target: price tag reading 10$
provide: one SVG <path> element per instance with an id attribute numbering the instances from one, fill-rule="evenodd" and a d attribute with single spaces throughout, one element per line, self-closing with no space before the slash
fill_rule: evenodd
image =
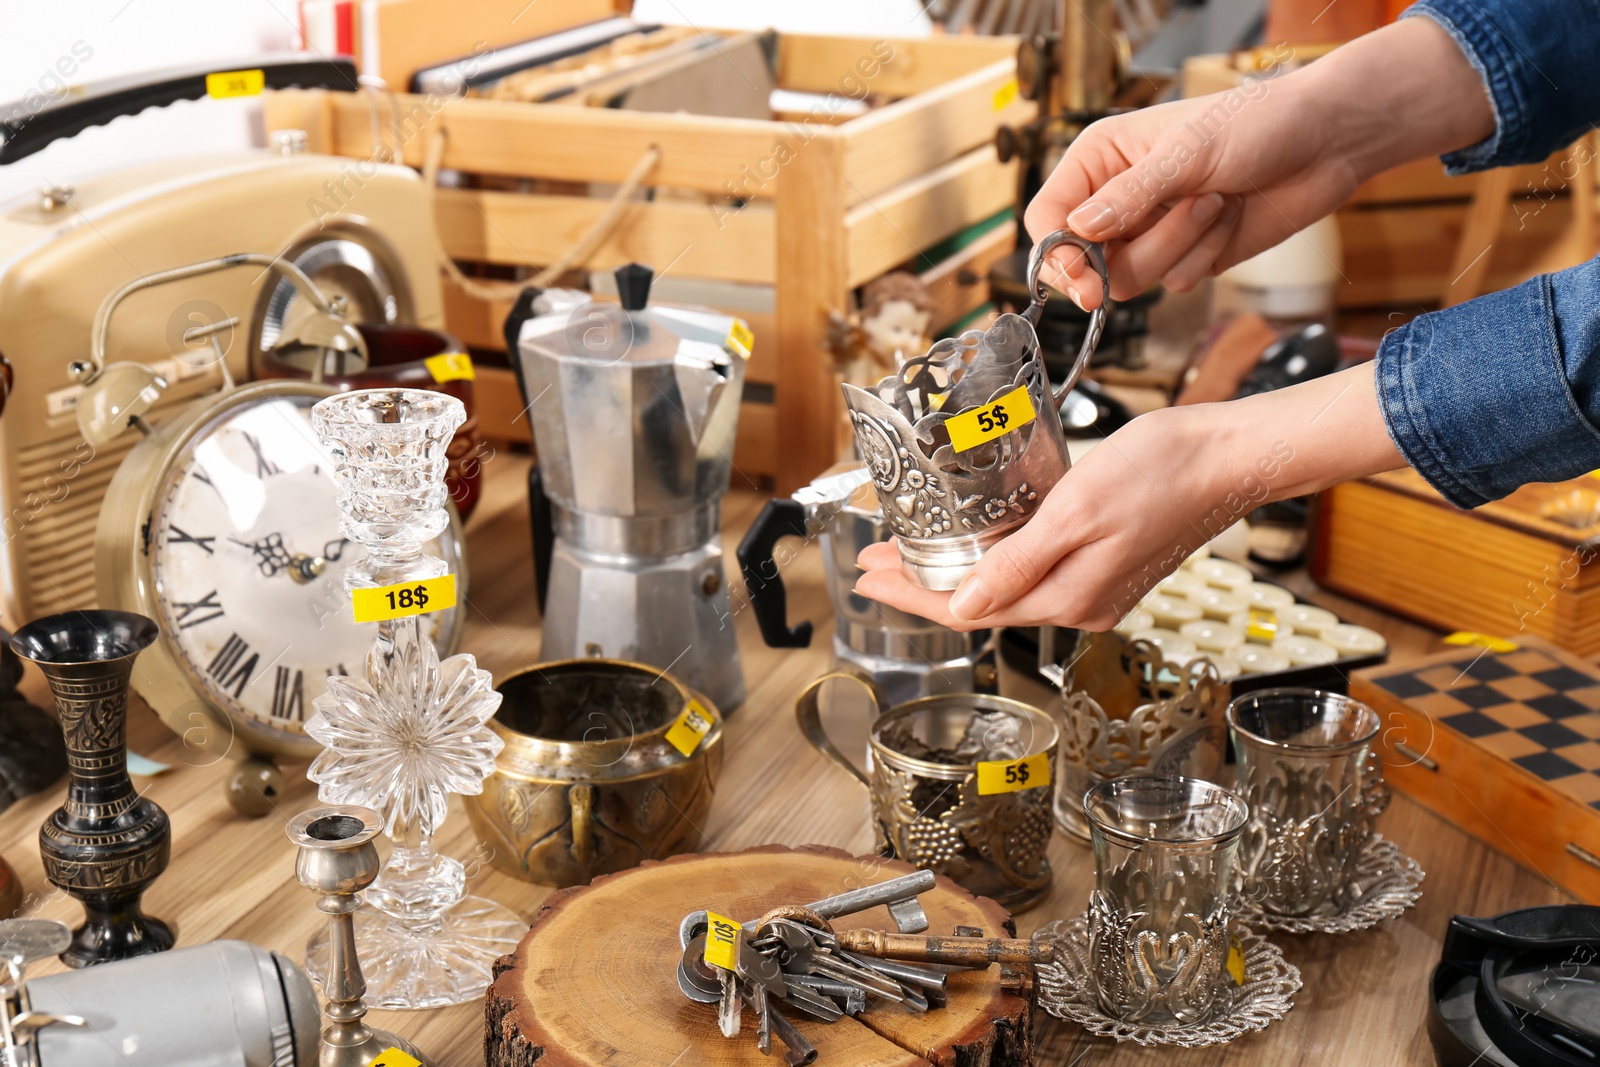
<path id="1" fill-rule="evenodd" d="M 354 619 L 357 623 L 377 622 L 434 612 L 454 607 L 457 600 L 455 575 L 448 574 L 433 579 L 402 583 L 384 587 L 357 589 L 352 592 L 352 604 Z"/>
<path id="2" fill-rule="evenodd" d="M 958 453 L 966 452 L 1000 436 L 1020 428 L 1035 420 L 1037 416 L 1026 386 L 1020 386 L 988 404 L 953 417 L 945 422 L 953 449 Z"/>
<path id="3" fill-rule="evenodd" d="M 710 715 L 699 701 L 691 699 L 677 719 L 665 734 L 665 739 L 685 757 L 692 755 L 712 729 L 713 723 Z"/>
<path id="4" fill-rule="evenodd" d="M 1041 752 L 1018 760 L 1008 761 L 984 761 L 977 764 L 978 792 L 981 796 L 1019 791 L 1049 786 L 1051 781 L 1049 752 Z"/>
<path id="5" fill-rule="evenodd" d="M 737 954 L 737 936 L 740 925 L 729 919 L 715 913 L 707 912 L 708 925 L 705 944 L 704 959 L 707 964 L 730 971 L 736 970 Z"/>

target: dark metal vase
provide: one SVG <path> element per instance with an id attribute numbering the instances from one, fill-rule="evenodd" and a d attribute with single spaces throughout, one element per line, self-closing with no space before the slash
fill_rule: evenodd
<path id="1" fill-rule="evenodd" d="M 126 716 L 129 685 L 135 657 L 160 634 L 154 621 L 135 613 L 97 610 L 56 614 L 28 624 L 11 636 L 12 650 L 35 663 L 46 678 L 56 700 L 67 749 L 69 781 L 66 803 L 47 818 L 39 834 L 46 879 L 82 902 L 87 916 L 61 960 L 71 967 L 81 967 L 165 950 L 173 946 L 174 934 L 166 923 L 143 915 L 139 898 L 170 861 L 170 823 L 164 810 L 135 791 L 126 767 Z"/>

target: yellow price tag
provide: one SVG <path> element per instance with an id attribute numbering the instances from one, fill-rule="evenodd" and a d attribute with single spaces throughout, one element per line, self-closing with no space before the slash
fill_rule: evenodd
<path id="1" fill-rule="evenodd" d="M 209 73 L 206 77 L 206 90 L 209 98 L 228 98 L 258 95 L 262 93 L 265 83 L 264 71 L 260 69 Z"/>
<path id="2" fill-rule="evenodd" d="M 475 380 L 474 366 L 469 355 L 463 352 L 449 352 L 425 358 L 424 363 L 434 381 L 439 383 L 455 380 Z"/>
<path id="3" fill-rule="evenodd" d="M 1049 754 L 1044 751 L 1021 759 L 1012 761 L 984 761 L 977 764 L 978 791 L 981 796 L 1020 791 L 1049 786 L 1051 782 Z"/>
<path id="4" fill-rule="evenodd" d="M 713 721 L 709 713 L 698 700 L 691 699 L 683 711 L 665 734 L 665 739 L 685 757 L 692 755 L 713 727 Z"/>
<path id="5" fill-rule="evenodd" d="M 358 623 L 369 623 L 429 613 L 455 607 L 457 600 L 456 582 L 453 573 L 435 578 L 397 584 L 384 587 L 356 589 L 352 593 L 354 621 Z"/>
<path id="6" fill-rule="evenodd" d="M 1019 84 L 1016 78 L 1011 78 L 999 87 L 993 95 L 992 102 L 993 110 L 997 112 L 1002 110 L 1016 99 L 1019 94 Z"/>
<path id="7" fill-rule="evenodd" d="M 1237 936 L 1230 936 L 1229 945 L 1229 951 L 1226 963 L 1226 970 L 1237 986 L 1245 985 L 1246 966 L 1242 946 Z"/>
<path id="8" fill-rule="evenodd" d="M 730 971 L 736 970 L 737 950 L 737 937 L 740 929 L 739 924 L 723 916 L 707 911 L 708 925 L 704 955 L 704 959 L 707 964 Z"/>
<path id="9" fill-rule="evenodd" d="M 422 1067 L 421 1061 L 409 1054 L 391 1046 L 369 1062 L 368 1067 Z"/>
<path id="10" fill-rule="evenodd" d="M 1280 627 L 1276 612 L 1270 609 L 1250 608 L 1246 631 L 1247 639 L 1258 642 L 1271 643 L 1278 635 Z"/>
<path id="11" fill-rule="evenodd" d="M 945 424 L 950 436 L 953 449 L 958 453 L 968 451 L 1000 436 L 1018 429 L 1035 420 L 1037 416 L 1026 386 L 1020 386 L 984 406 L 950 418 Z"/>
<path id="12" fill-rule="evenodd" d="M 1442 638 L 1445 644 L 1466 647 L 1477 646 L 1499 654 L 1516 651 L 1520 646 L 1512 641 L 1475 632 L 1459 631 Z"/>
<path id="13" fill-rule="evenodd" d="M 733 348 L 747 360 L 753 354 L 753 333 L 747 324 L 736 318 L 732 323 L 726 340 L 728 345 Z"/>

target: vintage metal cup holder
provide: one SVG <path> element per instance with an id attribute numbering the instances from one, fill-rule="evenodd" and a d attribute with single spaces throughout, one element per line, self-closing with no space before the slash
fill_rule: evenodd
<path id="1" fill-rule="evenodd" d="M 1030 255 L 1027 278 L 1034 300 L 1024 314 L 1001 314 L 988 330 L 974 330 L 935 343 L 926 354 L 908 360 L 871 390 L 848 384 L 842 386 L 860 454 L 870 470 L 884 514 L 897 537 L 904 566 L 913 579 L 928 589 L 953 590 L 989 547 L 1027 521 L 1071 465 L 1058 412 L 1099 343 L 1111 302 L 1109 279 L 1102 246 L 1063 230 L 1041 239 Z M 1082 345 L 1066 379 L 1052 391 L 1035 329 L 1049 290 L 1038 278 L 1046 255 L 1065 244 L 1081 248 L 1102 279 L 1102 303 L 1092 314 Z"/>

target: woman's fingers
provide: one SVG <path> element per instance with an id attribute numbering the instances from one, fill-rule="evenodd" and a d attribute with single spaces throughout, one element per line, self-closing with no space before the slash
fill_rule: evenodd
<path id="1" fill-rule="evenodd" d="M 855 591 L 863 596 L 886 605 L 955 629 L 964 630 L 980 628 L 963 624 L 951 616 L 948 610 L 950 593 L 927 590 L 911 581 L 900 568 L 897 561 L 893 568 L 883 567 L 865 571 L 855 584 Z"/>
<path id="2" fill-rule="evenodd" d="M 1180 292 L 1190 291 L 1214 270 L 1220 255 L 1235 232 L 1243 209 L 1243 198 L 1230 196 L 1212 225 L 1181 258 L 1162 273 L 1161 280 L 1167 288 Z"/>
<path id="3" fill-rule="evenodd" d="M 897 570 L 902 566 L 896 538 L 887 541 L 875 543 L 866 547 L 859 553 L 857 563 L 863 571 L 893 568 Z"/>
<path id="4" fill-rule="evenodd" d="M 1146 231 L 1123 246 L 1110 262 L 1112 297 L 1118 300 L 1127 300 L 1143 292 L 1178 265 L 1202 240 L 1211 237 L 1217 221 L 1227 205 L 1225 198 L 1216 192 L 1183 199 Z M 1219 240 L 1211 254 L 1212 260 L 1223 245 Z"/>

